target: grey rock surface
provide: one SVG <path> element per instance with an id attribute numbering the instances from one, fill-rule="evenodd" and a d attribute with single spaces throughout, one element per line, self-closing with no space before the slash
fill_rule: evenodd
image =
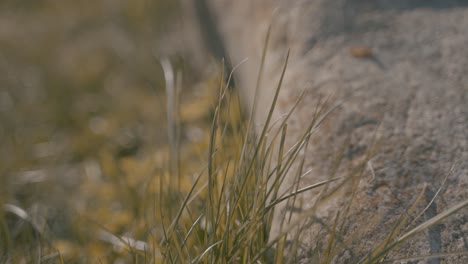
<path id="1" fill-rule="evenodd" d="M 273 24 L 256 117 L 256 123 L 263 123 L 282 69 L 287 49 L 291 48 L 291 55 L 279 101 L 274 114 L 278 118 L 289 111 L 303 90 L 307 93 L 289 121 L 287 145 L 293 146 L 314 116 L 314 110 L 321 98 L 328 98 L 325 108 L 329 109 L 337 102 L 342 102 L 325 120 L 311 138 L 305 155 L 306 161 L 304 170 L 313 171 L 302 181 L 305 186 L 333 176 L 352 177 L 340 193 L 327 200 L 309 221 L 301 240 L 305 249 L 312 251 L 326 245 L 326 232 L 319 222 L 331 227 L 337 212 L 347 215 L 342 230 L 342 237 L 335 248 L 338 257 L 333 261 L 340 263 L 357 261 L 388 236 L 401 214 L 405 212 L 424 188 L 423 201 L 419 202 L 416 212 L 420 212 L 430 201 L 448 174 L 448 179 L 434 203 L 425 212 L 419 223 L 468 198 L 468 1 L 330 0 L 273 1 L 269 0 L 213 0 L 208 2 L 215 15 L 233 65 L 249 58 L 237 70 L 239 85 L 244 101 L 251 107 L 263 47 L 268 26 Z M 468 209 L 464 208 L 457 213 L 391 252 L 388 259 L 468 250 Z M 310 192 L 301 197 L 302 204 L 295 214 L 307 211 L 318 197 L 318 192 Z M 442 258 L 432 258 L 426 263 L 468 263 L 467 254 Z M 284 206 L 278 211 L 277 220 L 292 211 Z M 294 170 L 289 177 L 291 183 L 295 176 Z"/>

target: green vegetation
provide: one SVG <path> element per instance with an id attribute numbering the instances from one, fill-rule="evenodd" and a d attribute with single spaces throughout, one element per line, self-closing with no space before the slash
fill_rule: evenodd
<path id="1" fill-rule="evenodd" d="M 333 181 L 349 182 L 355 178 L 331 179 L 298 190 L 296 184 L 282 193 L 279 187 L 302 150 L 307 145 L 309 137 L 328 113 L 319 105 L 310 125 L 292 149 L 284 149 L 289 114 L 280 120 L 273 120 L 272 115 L 283 76 L 278 84 L 276 95 L 264 127 L 255 133 L 251 113 L 243 114 L 236 93 L 224 83 L 226 72 L 217 73 L 202 80 L 196 89 L 192 87 L 194 82 L 183 83 L 179 78 L 182 66 L 172 65 L 167 59 L 160 62 L 148 61 L 149 55 L 135 52 L 138 56 L 129 67 L 116 62 L 121 54 L 107 46 L 94 48 L 85 43 L 56 46 L 60 56 L 52 50 L 43 53 L 51 39 L 38 40 L 39 47 L 15 47 L 13 42 L 2 39 L 1 45 L 13 52 L 18 48 L 30 52 L 19 57 L 12 53 L 3 61 L 19 74 L 23 73 L 20 66 L 29 66 L 41 76 L 38 81 L 43 87 L 42 95 L 29 99 L 30 91 L 18 84 L 23 78 L 11 79 L 1 76 L 2 87 L 23 87 L 2 91 L 2 102 L 11 101 L 11 106 L 3 105 L 0 118 L 2 141 L 0 186 L 0 263 L 291 263 L 302 253 L 299 243 L 301 220 L 314 212 L 310 212 L 294 222 L 287 218 L 280 220 L 281 231 L 277 237 L 270 237 L 275 207 L 282 202 L 294 205 L 298 194 L 326 185 Z M 34 4 L 23 6 L 6 2 L 4 7 L 13 8 L 37 19 L 59 14 L 76 25 L 56 31 L 82 30 L 86 23 L 64 14 L 78 8 L 89 15 L 85 22 L 107 25 L 105 20 L 118 21 L 136 35 L 161 19 L 151 20 L 152 16 L 174 8 L 160 1 L 125 1 L 112 12 L 89 4 Z M 379 263 L 389 251 L 407 239 L 465 206 L 467 201 L 417 226 L 410 216 L 415 214 L 416 207 L 409 208 L 385 240 L 359 262 L 366 263 Z M 324 246 L 311 257 L 321 263 L 332 263 L 335 255 L 346 246 L 338 243 L 340 223 L 347 218 L 336 216 L 335 226 L 327 227 L 329 233 L 319 240 Z M 64 69 L 56 65 L 53 58 L 66 61 Z M 76 32 L 75 41 L 86 37 Z M 75 54 L 82 47 L 88 47 L 83 53 Z M 96 30 L 91 40 L 103 32 Z M 60 40 L 61 33 L 51 34 Z M 38 70 L 30 65 L 40 65 Z"/>

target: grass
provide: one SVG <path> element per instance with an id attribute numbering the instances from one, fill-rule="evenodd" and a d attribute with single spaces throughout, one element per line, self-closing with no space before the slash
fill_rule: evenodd
<path id="1" fill-rule="evenodd" d="M 288 118 L 293 114 L 296 104 L 281 120 L 273 120 L 273 113 L 288 62 L 286 57 L 283 69 L 265 124 L 256 132 L 252 113 L 242 113 L 236 91 L 223 81 L 226 73 L 222 72 L 204 83 L 202 89 L 208 94 L 216 94 L 215 99 L 196 99 L 201 105 L 190 107 L 189 100 L 180 97 L 182 83 L 180 71 L 166 59 L 161 62 L 166 83 L 165 99 L 167 126 L 162 126 L 167 132 L 167 145 L 138 157 L 123 154 L 113 146 L 105 145 L 94 153 L 96 158 L 82 160 L 82 181 L 72 187 L 80 189 L 75 193 L 56 193 L 52 182 L 33 177 L 37 182 L 18 183 L 2 178 L 0 226 L 0 263 L 295 263 L 305 253 L 300 242 L 306 220 L 312 218 L 320 204 L 296 218 L 287 216 L 277 221 L 275 211 L 281 203 L 300 207 L 299 195 L 315 189 L 328 191 L 320 193 L 323 203 L 340 188 L 346 188 L 347 184 L 353 186 L 362 173 L 363 167 L 344 178 L 337 178 L 332 174 L 328 180 L 299 188 L 300 179 L 309 173 L 300 168 L 292 186 L 284 186 L 293 166 L 302 166 L 305 162 L 297 157 L 306 149 L 310 137 L 334 108 L 326 109 L 327 99 L 323 99 L 316 109 L 310 123 L 298 140 L 290 149 L 286 149 L 285 140 L 288 136 Z M 372 263 L 391 262 L 387 257 L 390 252 L 409 239 L 468 205 L 468 201 L 462 202 L 418 225 L 416 221 L 430 205 L 417 214 L 424 190 L 390 230 L 385 230 L 388 237 L 355 263 Z M 318 263 L 333 263 L 335 259 L 348 245 L 341 240 L 343 226 L 347 223 L 351 203 L 339 210 L 330 227 L 324 223 L 325 236 L 316 238 L 318 246 L 311 252 L 306 252 L 311 260 Z M 28 207 L 21 201 L 36 199 L 36 194 L 43 196 L 53 196 L 50 200 L 67 200 L 65 206 L 32 201 Z M 200 125 L 201 137 L 197 140 L 187 140 L 181 134 L 192 124 Z M 416 259 L 445 257 L 456 253 L 442 253 L 438 255 L 412 257 Z M 261 65 L 256 90 L 260 89 L 262 77 Z M 280 225 L 279 232 L 272 234 L 273 225 Z M 267 56 L 268 42 L 265 43 L 263 60 Z M 142 94 L 140 103 L 148 95 Z M 233 77 L 228 73 L 228 81 Z"/>
<path id="2" fill-rule="evenodd" d="M 295 161 L 297 153 L 304 147 L 309 135 L 319 123 L 316 117 L 296 146 L 284 154 L 284 140 L 287 135 L 287 117 L 282 121 L 278 130 L 271 130 L 272 115 L 284 75 L 284 69 L 267 120 L 258 137 L 244 126 L 252 127 L 251 122 L 240 123 L 238 118 L 241 114 L 237 98 L 223 81 L 219 81 L 219 92 L 213 112 L 208 148 L 208 158 L 204 168 L 194 177 L 192 186 L 184 191 L 180 183 L 188 180 L 181 177 L 183 165 L 179 159 L 181 149 L 176 137 L 171 138 L 170 164 L 146 185 L 160 188 L 156 192 L 144 191 L 145 195 L 154 194 L 147 205 L 131 184 L 125 178 L 115 179 L 114 185 L 120 186 L 129 197 L 135 196 L 130 202 L 134 208 L 132 218 L 148 217 L 142 226 L 143 232 L 149 233 L 145 241 L 108 231 L 103 223 L 95 219 L 85 219 L 96 233 L 96 239 L 112 246 L 119 256 L 132 263 L 281 263 L 294 262 L 299 252 L 297 235 L 286 244 L 287 234 L 298 226 L 298 222 L 287 227 L 276 237 L 270 237 L 275 207 L 282 202 L 291 202 L 299 194 L 325 185 L 338 179 L 329 180 L 283 194 L 279 193 L 279 186 L 283 183 L 289 169 Z M 3 262 L 12 262 L 20 260 L 39 263 L 46 262 L 66 263 L 62 253 L 47 236 L 43 228 L 39 227 L 26 211 L 6 202 L 4 211 L 19 218 L 13 226 L 5 219 L 1 220 L 2 234 Z M 390 251 L 406 240 L 468 205 L 468 200 L 411 229 L 402 231 L 423 195 L 422 191 L 414 203 L 395 225 L 388 238 L 362 259 L 358 263 L 380 263 Z M 322 252 L 316 253 L 320 263 L 332 263 L 337 251 L 338 225 L 340 218 L 337 214 L 334 225 L 330 227 L 327 245 Z M 174 104 L 168 104 L 170 125 L 168 129 L 174 135 L 180 129 L 175 112 L 180 104 L 171 95 L 167 100 L 174 100 Z M 24 231 L 20 238 L 15 232 L 20 222 L 29 227 L 30 231 Z M 106 254 L 117 254 L 103 251 L 97 263 L 105 263 L 110 260 Z M 171 71 L 173 65 L 167 64 L 164 70 Z M 176 90 L 177 82 L 173 80 L 171 89 Z M 277 136 L 281 137 L 279 141 L 267 139 Z M 274 151 L 279 160 L 273 163 Z M 280 142 L 278 148 L 273 147 L 274 142 Z M 170 79 L 174 74 L 167 73 Z M 286 248 L 295 250 L 286 252 Z M 287 67 L 287 60 L 283 68 Z"/>
<path id="3" fill-rule="evenodd" d="M 284 150 L 284 141 L 287 136 L 287 117 L 282 120 L 277 129 L 271 129 L 272 116 L 287 64 L 287 59 L 265 124 L 258 136 L 252 131 L 252 121 L 240 122 L 241 113 L 237 96 L 223 81 L 223 75 L 218 78 L 218 96 L 212 112 L 212 121 L 207 149 L 207 159 L 199 173 L 189 179 L 185 175 L 181 146 L 176 136 L 180 126 L 177 107 L 181 105 L 174 96 L 178 84 L 175 79 L 168 82 L 174 84 L 168 89 L 174 89 L 168 99 L 174 102 L 168 105 L 169 132 L 171 136 L 168 166 L 158 170 L 141 185 L 131 183 L 123 164 L 108 169 L 120 170 L 110 182 L 109 192 L 117 191 L 128 200 L 132 228 L 121 226 L 131 236 L 106 228 L 107 223 L 99 220 L 98 213 L 89 215 L 76 211 L 76 220 L 86 225 L 88 239 L 101 241 L 96 254 L 88 252 L 92 257 L 88 258 L 77 253 L 60 252 L 66 248 L 50 239 L 46 228 L 38 226 L 38 222 L 26 210 L 9 203 L 3 203 L 3 216 L 0 221 L 1 233 L 2 262 L 13 263 L 22 261 L 40 263 L 44 262 L 67 263 L 71 261 L 105 263 L 118 260 L 136 263 L 284 263 L 295 262 L 300 250 L 299 243 L 301 236 L 288 236 L 292 230 L 298 228 L 301 221 L 289 223 L 286 218 L 280 224 L 284 227 L 277 237 L 270 237 L 275 207 L 282 202 L 293 203 L 298 194 L 321 187 L 338 180 L 344 181 L 353 179 L 332 179 L 300 189 L 295 189 L 295 183 L 286 194 L 278 192 L 290 168 L 297 160 L 297 155 L 307 144 L 308 139 L 327 113 L 320 109 L 303 136 L 293 148 L 288 151 Z M 414 203 L 398 221 L 386 239 L 358 263 L 380 263 L 388 253 L 404 241 L 421 232 L 468 205 L 468 201 L 463 202 L 415 227 L 405 229 L 410 216 L 423 196 L 423 190 Z M 321 238 L 326 246 L 312 258 L 322 263 L 332 263 L 340 248 L 338 242 L 340 225 L 346 212 L 341 210 L 329 230 L 329 235 Z M 172 65 L 167 61 L 165 78 L 173 78 Z M 188 181 L 193 181 L 190 187 L 181 186 Z M 5 217 L 16 217 L 14 221 Z"/>

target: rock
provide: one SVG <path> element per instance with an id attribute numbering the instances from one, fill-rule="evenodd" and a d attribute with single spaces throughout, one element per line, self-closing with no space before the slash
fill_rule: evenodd
<path id="1" fill-rule="evenodd" d="M 436 199 L 415 223 L 421 223 L 460 202 L 468 200 L 468 5 L 466 1 L 438 0 L 429 1 L 371 0 L 321 0 L 281 1 L 263 0 L 249 1 L 208 0 L 208 6 L 215 15 L 215 19 L 233 66 L 248 58 L 236 71 L 241 94 L 247 106 L 252 108 L 259 65 L 268 27 L 271 23 L 271 32 L 255 119 L 258 124 L 264 122 L 279 78 L 287 50 L 292 50 L 274 116 L 274 121 L 290 110 L 303 90 L 305 95 L 288 122 L 287 146 L 293 146 L 313 119 L 318 103 L 327 111 L 340 101 L 340 105 L 327 116 L 313 135 L 304 153 L 305 161 L 303 171 L 312 170 L 302 181 L 303 186 L 333 177 L 348 177 L 339 191 L 323 202 L 306 221 L 300 240 L 305 250 L 301 259 L 305 262 L 314 260 L 307 254 L 327 247 L 329 240 L 326 229 L 332 228 L 339 212 L 337 237 L 332 249 L 335 263 L 355 262 L 360 260 L 389 236 L 401 215 L 405 215 L 421 192 L 423 197 L 417 201 L 405 226 L 427 206 L 447 176 L 448 178 Z M 396 248 L 386 258 L 392 259 L 468 250 L 468 208 L 463 208 L 455 214 Z M 280 221 L 290 212 L 296 216 L 310 211 L 320 192 L 316 191 L 301 195 L 299 208 L 282 205 L 277 212 L 275 227 L 272 234 L 278 233 Z M 468 263 L 467 254 L 423 260 L 429 263 Z M 300 168 L 300 162 L 296 163 L 283 188 L 293 182 Z M 328 187 L 329 192 L 336 184 Z"/>

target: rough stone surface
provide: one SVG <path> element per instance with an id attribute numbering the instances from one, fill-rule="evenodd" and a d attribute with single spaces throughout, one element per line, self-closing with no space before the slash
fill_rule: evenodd
<path id="1" fill-rule="evenodd" d="M 283 87 L 275 113 L 275 119 L 289 111 L 299 95 L 305 89 L 306 95 L 289 121 L 287 145 L 292 146 L 312 119 L 320 98 L 328 98 L 325 108 L 329 109 L 336 102 L 341 102 L 340 106 L 331 113 L 312 136 L 305 154 L 305 170 L 313 170 L 302 182 L 304 186 L 334 175 L 352 177 L 341 191 L 323 203 L 313 217 L 309 217 L 301 240 L 305 248 L 311 251 L 327 245 L 324 228 L 319 223 L 332 227 L 337 211 L 347 218 L 340 230 L 342 239 L 336 243 L 337 263 L 357 261 L 388 236 L 400 215 L 407 210 L 426 186 L 413 217 L 427 205 L 447 175 L 448 179 L 437 199 L 417 222 L 421 222 L 468 198 L 468 5 L 467 1 L 435 0 L 430 1 L 376 0 L 307 0 L 285 1 L 261 0 L 210 0 L 209 5 L 214 13 L 233 65 L 249 58 L 237 71 L 242 94 L 247 105 L 251 106 L 262 51 L 268 26 L 272 22 L 272 28 L 265 69 L 261 85 L 256 122 L 263 123 L 288 49 L 292 51 Z M 464 209 L 394 250 L 388 259 L 468 250 L 468 208 Z M 278 214 L 277 219 L 284 217 L 282 213 L 293 212 L 296 216 L 310 207 L 319 195 L 316 191 L 302 196 L 300 210 L 291 210 L 285 205 Z M 467 254 L 445 258 L 425 260 L 429 263 L 468 263 Z M 289 184 L 295 179 L 294 169 L 289 176 Z M 342 157 L 337 170 L 336 161 Z M 302 257 L 307 262 L 307 254 Z"/>

